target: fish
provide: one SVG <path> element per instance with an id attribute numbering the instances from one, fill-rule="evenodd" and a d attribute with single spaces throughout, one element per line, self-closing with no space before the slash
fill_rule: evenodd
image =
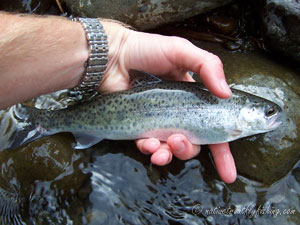
<path id="1" fill-rule="evenodd" d="M 192 144 L 201 145 L 229 142 L 241 138 L 271 131 L 279 127 L 282 122 L 281 116 L 282 108 L 270 100 L 239 90 L 232 88 L 232 97 L 225 99 L 218 98 L 211 93 L 202 84 L 195 82 L 183 82 L 163 80 L 151 75 L 149 81 L 137 78 L 141 72 L 137 72 L 137 77 L 133 82 L 132 88 L 128 90 L 105 94 L 101 95 L 90 100 L 81 102 L 73 106 L 58 110 L 47 110 L 24 106 L 19 104 L 14 111 L 14 116 L 18 122 L 18 127 L 10 139 L 9 148 L 14 148 L 42 137 L 62 132 L 71 132 L 76 140 L 76 149 L 87 149 L 104 139 L 115 140 L 132 140 L 153 137 L 165 142 L 171 134 L 184 134 Z"/>
<path id="2" fill-rule="evenodd" d="M 0 187 L 0 224 L 7 224 L 22 225 L 26 225 L 26 223 L 23 218 L 22 214 L 22 209 L 24 205 L 24 198 L 21 197 L 20 194 L 10 192 Z"/>

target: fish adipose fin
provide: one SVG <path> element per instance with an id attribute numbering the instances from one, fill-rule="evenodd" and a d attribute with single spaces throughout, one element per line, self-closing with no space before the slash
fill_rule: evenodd
<path id="1" fill-rule="evenodd" d="M 130 80 L 130 88 L 134 88 L 140 86 L 148 85 L 150 84 L 154 84 L 162 82 L 162 79 L 159 78 L 155 76 L 145 72 L 134 70 L 129 70 Z"/>
<path id="2" fill-rule="evenodd" d="M 104 139 L 101 137 L 90 134 L 82 133 L 73 133 L 73 134 L 75 138 L 77 143 L 76 144 L 75 148 L 78 149 L 85 149 L 90 147 L 96 144 L 102 140 Z"/>

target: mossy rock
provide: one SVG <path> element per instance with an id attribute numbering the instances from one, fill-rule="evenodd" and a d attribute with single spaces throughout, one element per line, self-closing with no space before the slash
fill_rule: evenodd
<path id="1" fill-rule="evenodd" d="M 100 17 L 118 20 L 143 30 L 155 28 L 164 24 L 177 21 L 182 21 L 185 19 L 210 10 L 229 3 L 233 0 L 220 0 L 202 1 L 184 0 L 180 1 L 178 0 L 144 1 L 129 1 L 125 0 L 117 1 L 109 1 L 93 0 L 88 1 L 78 0 L 65 0 L 66 4 L 73 15 L 84 17 Z"/>

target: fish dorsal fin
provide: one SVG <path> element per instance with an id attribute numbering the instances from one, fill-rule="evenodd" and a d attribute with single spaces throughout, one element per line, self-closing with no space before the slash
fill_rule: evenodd
<path id="1" fill-rule="evenodd" d="M 96 144 L 102 140 L 104 139 L 102 137 L 91 134 L 83 133 L 73 133 L 73 134 L 75 138 L 77 143 L 76 144 L 75 148 L 78 149 L 85 149 L 90 147 Z"/>
<path id="2" fill-rule="evenodd" d="M 140 86 L 149 85 L 158 83 L 162 81 L 163 80 L 155 76 L 145 72 L 134 70 L 129 70 L 130 80 L 130 88 L 132 88 Z"/>

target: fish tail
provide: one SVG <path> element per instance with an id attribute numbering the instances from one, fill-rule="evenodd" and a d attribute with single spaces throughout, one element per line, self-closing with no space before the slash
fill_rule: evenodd
<path id="1" fill-rule="evenodd" d="M 11 148 L 15 148 L 22 145 L 33 141 L 43 136 L 43 129 L 39 126 L 38 125 L 39 117 L 38 115 L 39 109 L 38 109 L 19 104 L 11 108 L 11 117 L 12 123 L 7 127 L 6 132 L 8 132 L 7 144 L 6 148 L 10 149 Z"/>
<path id="2" fill-rule="evenodd" d="M 22 198 L 17 194 L 9 192 L 5 190 L 0 187 L 0 224 L 8 224 L 21 225 L 26 224 L 23 219 L 22 212 L 21 208 L 22 210 L 24 203 L 24 199 Z"/>

